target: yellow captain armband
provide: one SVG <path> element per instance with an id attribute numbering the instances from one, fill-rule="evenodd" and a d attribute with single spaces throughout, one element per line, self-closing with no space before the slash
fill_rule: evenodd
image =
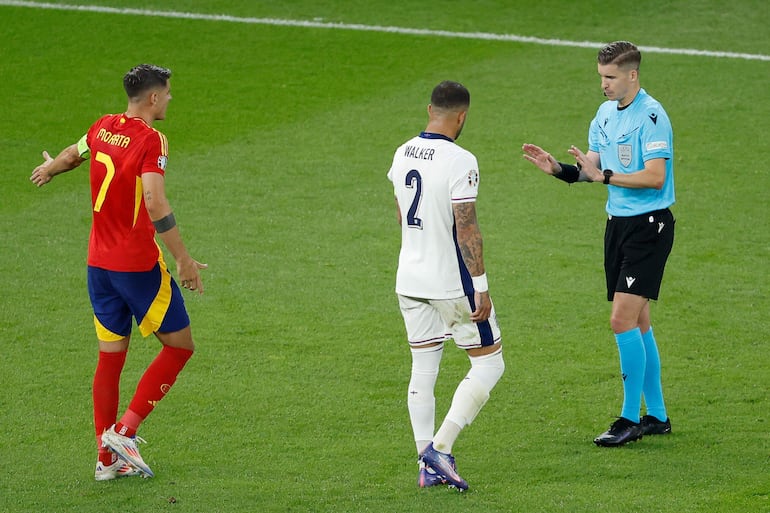
<path id="1" fill-rule="evenodd" d="M 86 138 L 87 138 L 87 134 L 81 137 L 77 144 L 78 155 L 82 158 L 86 158 L 90 150 L 87 143 Z"/>

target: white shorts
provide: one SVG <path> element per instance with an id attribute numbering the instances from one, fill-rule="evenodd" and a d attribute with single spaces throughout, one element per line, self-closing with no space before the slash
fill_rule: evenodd
<path id="1" fill-rule="evenodd" d="M 472 312 L 469 299 L 465 297 L 440 300 L 418 299 L 397 294 L 400 308 L 403 317 L 410 346 L 417 347 L 453 339 L 458 347 L 464 349 L 469 349 L 493 345 L 501 341 L 501 335 L 493 305 L 489 320 L 478 323 L 471 321 L 469 316 Z"/>

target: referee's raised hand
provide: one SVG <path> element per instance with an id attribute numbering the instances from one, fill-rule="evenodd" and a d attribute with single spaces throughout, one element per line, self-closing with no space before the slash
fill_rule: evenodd
<path id="1" fill-rule="evenodd" d="M 522 146 L 524 153 L 523 158 L 532 163 L 548 175 L 553 175 L 559 173 L 561 170 L 561 166 L 552 155 L 536 145 L 527 143 Z"/>

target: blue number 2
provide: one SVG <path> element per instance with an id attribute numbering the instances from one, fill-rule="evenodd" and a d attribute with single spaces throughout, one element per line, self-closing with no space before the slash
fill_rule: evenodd
<path id="1" fill-rule="evenodd" d="M 422 229 L 422 220 L 416 215 L 421 200 L 422 190 L 422 179 L 419 171 L 413 169 L 406 174 L 405 185 L 408 189 L 415 189 L 415 194 L 408 212 L 407 215 L 407 226 Z"/>

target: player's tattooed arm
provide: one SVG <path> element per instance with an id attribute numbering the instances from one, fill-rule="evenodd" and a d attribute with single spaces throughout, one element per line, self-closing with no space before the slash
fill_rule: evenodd
<path id="1" fill-rule="evenodd" d="M 475 202 L 455 203 L 453 209 L 454 214 L 458 245 L 463 259 L 472 277 L 473 276 L 479 276 L 485 273 L 483 258 L 483 243 L 482 236 L 477 221 L 475 206 Z"/>
<path id="2" fill-rule="evenodd" d="M 474 202 L 453 204 L 457 242 L 463 259 L 472 277 L 478 277 L 486 274 L 483 259 L 483 243 L 481 233 L 477 221 L 475 206 Z M 484 322 L 491 316 L 492 306 L 488 290 L 482 292 L 474 291 L 475 310 L 470 314 L 470 320 L 474 322 Z"/>

